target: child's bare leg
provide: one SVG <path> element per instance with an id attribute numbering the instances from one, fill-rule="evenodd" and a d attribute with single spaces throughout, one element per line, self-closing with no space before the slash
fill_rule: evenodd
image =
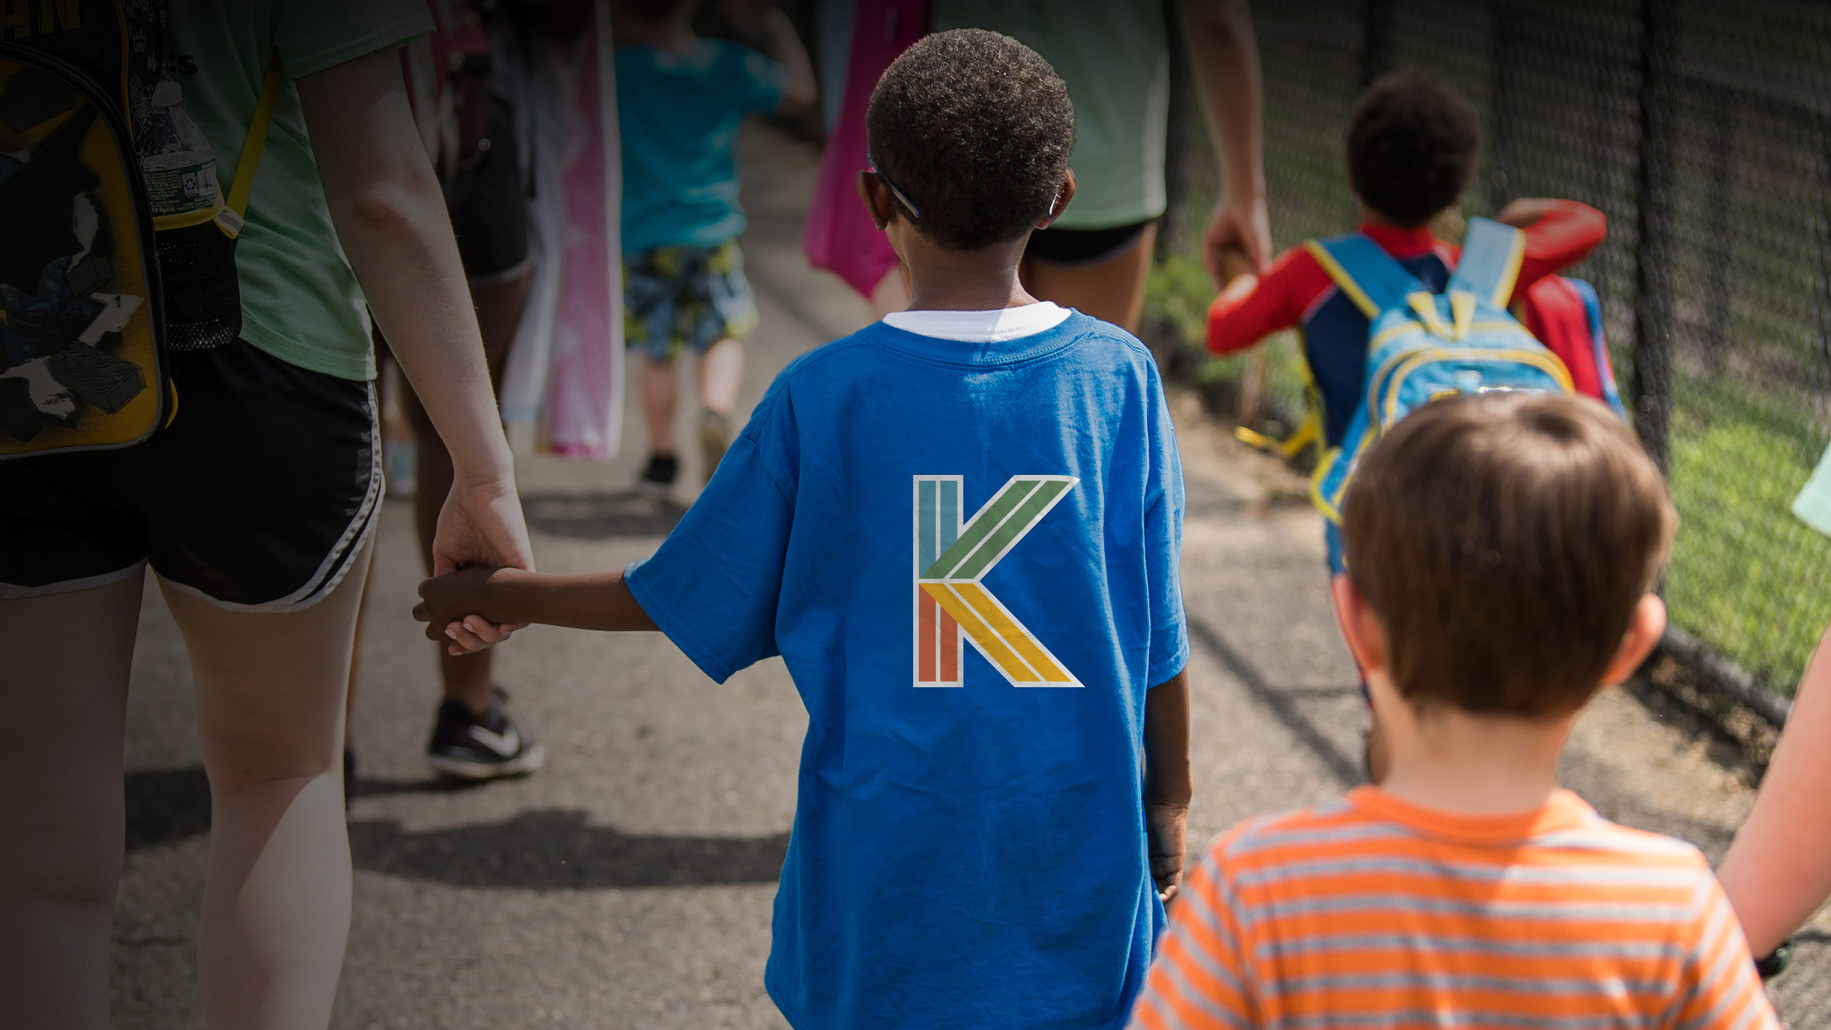
<path id="1" fill-rule="evenodd" d="M 348 933 L 351 875 L 339 760 L 353 635 L 373 541 L 350 562 L 350 571 L 335 591 L 304 611 L 282 614 L 231 612 L 188 592 L 165 588 L 166 601 L 185 637 L 194 670 L 199 737 L 212 794 L 212 829 L 199 939 L 199 969 L 209 1026 L 245 1030 L 320 1030 L 329 1020 Z"/>
<path id="2" fill-rule="evenodd" d="M 1026 289 L 1035 297 L 1072 308 L 1135 332 L 1142 312 L 1145 290 L 1157 233 L 1157 223 L 1153 222 L 1143 228 L 1136 240 L 1124 251 L 1106 260 L 1091 264 L 1064 266 L 1027 258 L 1021 264 L 1021 279 Z"/>
<path id="3" fill-rule="evenodd" d="M 122 764 L 125 705 L 144 576 L 135 575 L 124 581 L 94 589 L 40 598 L 0 601 L 0 649 L 7 670 L 0 678 L 0 698 L 17 725 L 32 727 L 0 751 L 0 824 L 8 841 L 0 847 L 0 1019 L 10 1026 L 105 1030 L 110 1025 L 108 980 L 113 912 L 125 849 Z"/>
<path id="4" fill-rule="evenodd" d="M 677 399 L 676 375 L 673 360 L 658 360 L 650 355 L 642 360 L 640 380 L 643 419 L 652 451 L 661 454 L 674 454 L 673 424 Z"/>
<path id="5" fill-rule="evenodd" d="M 728 417 L 735 409 L 741 384 L 744 364 L 743 344 L 735 338 L 724 338 L 712 345 L 700 358 L 698 370 L 701 406 L 704 410 Z"/>

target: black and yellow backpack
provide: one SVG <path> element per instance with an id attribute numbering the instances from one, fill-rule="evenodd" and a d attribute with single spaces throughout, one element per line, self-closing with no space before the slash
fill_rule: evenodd
<path id="1" fill-rule="evenodd" d="M 165 78 L 165 0 L 17 0 L 0 6 L 0 226 L 6 226 L 0 253 L 0 460 L 57 453 L 120 449 L 142 443 L 172 418 L 177 401 L 168 377 L 168 352 L 210 349 L 233 340 L 240 332 L 240 302 L 233 248 L 282 77 L 277 60 L 269 71 L 229 194 L 222 197 L 212 162 L 192 155 L 190 166 L 155 168 L 148 159 L 169 122 L 178 87 Z"/>

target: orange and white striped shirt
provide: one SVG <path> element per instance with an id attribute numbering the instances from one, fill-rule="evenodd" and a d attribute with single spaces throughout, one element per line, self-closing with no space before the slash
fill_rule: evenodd
<path id="1" fill-rule="evenodd" d="M 1779 1030 L 1731 907 L 1702 855 L 1688 843 L 1611 824 L 1570 791 L 1561 791 L 1541 810 L 1515 816 L 1465 817 L 1424 810 L 1368 786 L 1317 808 L 1246 821 L 1224 834 L 1185 883 L 1131 1024 L 1143 1030 L 1360 1030 L 1505 1028 L 1509 1030 Z"/>

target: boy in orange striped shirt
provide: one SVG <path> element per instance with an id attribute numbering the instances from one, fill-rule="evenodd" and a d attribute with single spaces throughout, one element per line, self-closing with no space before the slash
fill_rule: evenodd
<path id="1" fill-rule="evenodd" d="M 1438 400 L 1401 422 L 1367 452 L 1347 492 L 1344 531 L 1348 573 L 1335 581 L 1335 599 L 1392 752 L 1384 781 L 1313 809 L 1250 820 L 1225 833 L 1187 880 L 1132 1022 L 1145 1030 L 1213 1028 L 1685 1028 L 1689 1030 L 1778 1030 L 1733 913 L 1702 855 L 1686 843 L 1613 825 L 1555 782 L 1558 757 L 1579 711 L 1602 686 L 1628 677 L 1662 634 L 1665 608 L 1649 591 L 1665 559 L 1676 520 L 1659 473 L 1626 427 L 1599 403 L 1571 397 L 1492 393 Z"/>

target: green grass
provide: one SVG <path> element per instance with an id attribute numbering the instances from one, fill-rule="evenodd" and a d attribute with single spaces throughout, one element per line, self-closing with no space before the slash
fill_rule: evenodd
<path id="1" fill-rule="evenodd" d="M 1721 380 L 1684 384 L 1671 426 L 1671 489 L 1681 520 L 1665 590 L 1673 623 L 1693 633 L 1781 694 L 1791 695 L 1823 627 L 1831 620 L 1831 540 L 1809 529 L 1790 513 L 1790 503 L 1811 472 L 1823 435 L 1806 409 L 1758 394 L 1745 383 Z"/>

